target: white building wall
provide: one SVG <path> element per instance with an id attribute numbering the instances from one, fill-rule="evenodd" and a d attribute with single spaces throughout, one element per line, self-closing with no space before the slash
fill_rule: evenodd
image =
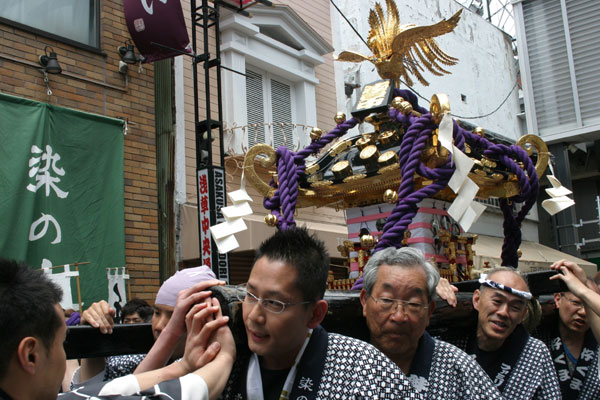
<path id="1" fill-rule="evenodd" d="M 452 0 L 423 0 L 416 2 L 408 0 L 396 0 L 400 15 L 400 24 L 431 25 L 451 16 L 463 7 L 461 19 L 455 31 L 437 38 L 440 48 L 448 54 L 460 60 L 458 64 L 446 68 L 453 74 L 437 77 L 427 71 L 424 75 L 430 86 L 424 86 L 419 83 L 415 84 L 414 89 L 429 100 L 434 93 L 446 93 L 449 97 L 452 114 L 466 117 L 487 114 L 494 110 L 511 93 L 505 104 L 495 113 L 488 117 L 467 121 L 515 140 L 524 134 L 516 116 L 520 112 L 517 88 L 511 91 L 516 82 L 518 62 L 513 56 L 510 37 L 497 28 Z M 338 108 L 347 110 L 347 115 L 356 100 L 357 90 L 353 93 L 351 101 L 343 96 L 344 82 L 364 84 L 380 79 L 373 65 L 368 62 L 357 64 L 338 61 L 335 66 L 337 91 L 342 95 L 338 97 Z M 368 56 L 372 54 L 332 5 L 333 44 L 336 55 L 345 50 L 352 50 Z M 369 9 L 374 8 L 375 0 L 337 0 L 336 4 L 351 22 L 366 41 L 370 27 L 368 23 Z M 429 106 L 423 99 L 418 103 L 425 107 Z M 461 95 L 466 96 L 466 101 L 461 101 Z M 385 9 L 385 2 L 381 0 L 379 1 Z"/>

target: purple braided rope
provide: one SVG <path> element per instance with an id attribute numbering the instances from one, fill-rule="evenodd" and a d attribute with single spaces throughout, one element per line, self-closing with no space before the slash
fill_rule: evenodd
<path id="1" fill-rule="evenodd" d="M 276 150 L 279 157 L 278 167 L 277 168 L 280 179 L 279 190 L 282 216 L 284 217 L 278 223 L 279 228 L 284 230 L 289 228 L 295 226 L 294 215 L 298 192 L 298 185 L 297 183 L 298 177 L 295 170 L 295 165 L 292 152 L 283 145 Z"/>
<path id="2" fill-rule="evenodd" d="M 423 116 L 413 123 L 403 138 L 400 152 L 402 153 L 404 162 L 400 161 L 402 176 L 402 180 L 398 191 L 399 201 L 384 225 L 383 232 L 373 252 L 392 246 L 399 247 L 405 232 L 418 210 L 417 204 L 425 198 L 432 196 L 445 187 L 452 174 L 445 169 L 453 170 L 447 165 L 441 168 L 436 172 L 423 166 L 420 159 L 421 153 L 426 144 L 433 129 L 434 125 L 429 116 Z M 422 171 L 426 172 L 428 176 L 435 177 L 437 181 L 414 192 L 414 174 L 420 166 Z"/>
<path id="3" fill-rule="evenodd" d="M 395 96 L 399 96 L 403 98 L 407 101 L 410 102 L 413 107 L 414 110 L 420 112 L 418 113 L 424 114 L 428 113 L 428 109 L 421 107 L 418 103 L 418 99 L 416 95 L 412 92 L 410 90 L 394 88 L 394 94 Z"/>
<path id="4" fill-rule="evenodd" d="M 539 190 L 539 179 L 532 161 L 524 150 L 520 146 L 514 145 L 509 146 L 501 145 L 491 145 L 484 153 L 485 156 L 498 156 L 501 163 L 517 176 L 521 187 L 521 191 L 518 195 L 514 196 L 509 199 L 500 199 L 500 205 L 504 218 L 503 228 L 504 234 L 504 240 L 501 257 L 503 265 L 510 266 L 514 268 L 518 268 L 518 249 L 522 241 L 521 224 L 528 213 L 535 203 Z M 515 217 L 514 210 L 514 203 L 525 202 L 518 213 Z M 521 168 L 513 158 L 513 157 L 523 163 L 525 170 Z"/>
<path id="5" fill-rule="evenodd" d="M 304 161 L 306 157 L 317 152 L 333 140 L 344 135 L 350 129 L 357 125 L 358 120 L 352 118 L 340 124 L 339 124 L 325 135 L 305 148 L 296 153 L 292 152 L 284 146 L 280 146 L 276 151 L 278 157 L 277 164 L 277 171 L 279 182 L 278 188 L 272 178 L 270 186 L 277 189 L 272 198 L 265 197 L 262 205 L 277 217 L 277 227 L 284 230 L 295 226 L 294 214 L 297 203 L 298 189 L 298 178 L 304 173 L 305 167 Z"/>
<path id="6" fill-rule="evenodd" d="M 300 161 L 304 161 L 304 159 L 310 155 L 318 152 L 325 146 L 335 139 L 342 136 L 350 129 L 351 129 L 357 125 L 359 121 L 355 118 L 351 118 L 338 125 L 333 129 L 319 139 L 313 142 L 309 145 L 303 149 L 299 150 L 294 156 L 297 163 Z"/>

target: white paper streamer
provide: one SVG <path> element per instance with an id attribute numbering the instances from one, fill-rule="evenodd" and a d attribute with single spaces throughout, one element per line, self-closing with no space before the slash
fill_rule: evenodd
<path id="1" fill-rule="evenodd" d="M 473 201 L 479 189 L 478 185 L 467 177 L 474 163 L 472 159 L 465 154 L 453 144 L 453 122 L 452 118 L 449 114 L 445 114 L 440 123 L 438 137 L 440 144 L 452 154 L 452 158 L 455 165 L 455 171 L 447 185 L 457 194 L 457 196 L 448 210 L 448 214 L 455 220 L 456 220 L 464 231 L 468 231 L 474 222 L 476 221 L 486 208 L 481 204 Z"/>
<path id="2" fill-rule="evenodd" d="M 551 198 L 543 201 L 542 206 L 550 215 L 554 215 L 559 212 L 574 205 L 576 203 L 566 195 L 572 194 L 572 191 L 564 187 L 554 175 L 554 171 L 551 163 L 549 163 L 550 170 L 553 175 L 546 175 L 552 186 L 552 188 L 545 189 L 545 190 Z"/>
<path id="3" fill-rule="evenodd" d="M 245 190 L 245 179 L 243 171 L 242 173 L 240 189 L 232 192 L 228 192 L 228 197 L 233 204 L 229 206 L 220 209 L 226 221 L 210 227 L 211 235 L 215 240 L 218 249 L 221 254 L 231 251 L 239 247 L 239 243 L 233 234 L 247 230 L 247 226 L 242 218 L 253 213 L 252 209 L 249 203 L 252 199 Z"/>

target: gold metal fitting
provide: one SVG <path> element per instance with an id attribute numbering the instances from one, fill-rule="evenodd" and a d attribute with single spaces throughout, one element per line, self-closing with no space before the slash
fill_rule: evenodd
<path id="1" fill-rule="evenodd" d="M 346 121 L 346 116 L 344 112 L 339 112 L 335 115 L 334 120 L 337 123 L 335 124 L 340 124 Z"/>
<path id="2" fill-rule="evenodd" d="M 310 136 L 311 141 L 315 141 L 319 140 L 323 133 L 321 129 L 317 127 L 314 127 L 311 129 Z"/>
<path id="3" fill-rule="evenodd" d="M 393 130 L 389 130 L 380 134 L 378 137 L 379 142 L 383 144 L 387 144 L 394 143 L 399 141 L 399 136 L 397 132 Z"/>
<path id="4" fill-rule="evenodd" d="M 358 148 L 362 150 L 363 149 L 367 146 L 374 144 L 374 139 L 373 135 L 369 134 L 363 134 L 362 137 L 356 140 L 355 144 Z"/>
<path id="5" fill-rule="evenodd" d="M 371 165 L 376 164 L 380 154 L 378 149 L 376 145 L 369 145 L 367 146 L 361 150 L 360 154 L 360 158 L 362 162 L 366 165 Z"/>
<path id="6" fill-rule="evenodd" d="M 520 248 L 517 250 L 517 254 L 518 258 L 521 258 L 522 256 L 522 252 Z"/>
<path id="7" fill-rule="evenodd" d="M 277 223 L 277 218 L 276 216 L 272 214 L 267 214 L 269 215 L 266 215 L 264 220 L 266 225 L 274 227 Z"/>
<path id="8" fill-rule="evenodd" d="M 400 107 L 401 103 L 405 101 L 405 99 L 399 96 L 396 96 L 392 101 L 391 106 L 392 104 L 392 107 L 398 110 L 400 110 Z"/>
<path id="9" fill-rule="evenodd" d="M 400 103 L 398 110 L 404 114 L 406 114 L 405 115 L 413 112 L 413 107 L 410 102 L 406 101 L 404 101 Z"/>
<path id="10" fill-rule="evenodd" d="M 364 234 L 366 235 L 362 235 L 360 238 L 361 247 L 368 249 L 374 246 L 375 242 L 375 238 L 371 235 L 369 234 Z"/>
<path id="11" fill-rule="evenodd" d="M 490 176 L 491 179 L 495 182 L 499 182 L 503 180 L 504 178 L 504 176 L 502 174 L 498 173 L 492 173 Z"/>
<path id="12" fill-rule="evenodd" d="M 305 174 L 307 175 L 311 175 L 318 171 L 320 169 L 320 165 L 317 163 L 313 163 L 311 164 L 306 166 L 305 169 Z"/>
<path id="13" fill-rule="evenodd" d="M 392 150 L 389 150 L 379 156 L 377 161 L 380 168 L 383 167 L 396 164 L 400 161 L 396 152 Z"/>
<path id="14" fill-rule="evenodd" d="M 349 161 L 345 160 L 337 162 L 334 166 L 333 166 L 331 170 L 334 175 L 337 179 L 343 179 L 353 174 L 352 168 Z"/>
<path id="15" fill-rule="evenodd" d="M 445 113 L 450 113 L 450 107 L 448 95 L 439 93 L 441 94 L 433 94 L 430 104 L 430 110 L 431 116 L 435 124 L 439 124 L 441 120 Z"/>
<path id="16" fill-rule="evenodd" d="M 363 179 L 367 177 L 367 175 L 365 174 L 359 173 L 361 174 L 352 175 L 345 178 L 343 180 L 344 183 L 353 182 Z M 355 191 L 356 190 L 352 191 L 355 192 Z"/>
<path id="17" fill-rule="evenodd" d="M 474 134 L 480 136 L 480 137 L 484 137 L 485 135 L 485 130 L 481 127 L 476 127 L 473 131 Z"/>
<path id="18" fill-rule="evenodd" d="M 316 188 L 321 188 L 329 186 L 333 184 L 333 182 L 329 180 L 322 180 L 324 181 L 320 181 L 312 183 L 311 182 L 311 187 Z"/>
<path id="19" fill-rule="evenodd" d="M 395 204 L 398 200 L 398 193 L 395 191 L 391 189 L 387 189 L 384 193 L 383 198 L 384 201 L 390 204 Z"/>
<path id="20" fill-rule="evenodd" d="M 484 156 L 483 155 L 481 159 L 481 163 L 484 167 L 491 168 L 495 168 L 497 167 L 497 163 L 488 158 Z"/>
<path id="21" fill-rule="evenodd" d="M 330 156 L 334 157 L 339 154 L 341 153 L 351 146 L 352 143 L 350 139 L 346 139 L 334 145 L 329 152 Z"/>

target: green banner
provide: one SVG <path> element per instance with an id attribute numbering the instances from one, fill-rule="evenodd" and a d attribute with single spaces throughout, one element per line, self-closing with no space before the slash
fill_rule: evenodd
<path id="1" fill-rule="evenodd" d="M 81 295 L 85 309 L 91 302 L 108 298 L 106 268 L 125 266 L 123 147 L 123 121 L 6 95 L 0 94 L 0 257 L 25 261 L 33 267 L 54 266 L 79 262 L 91 262 L 79 267 Z M 72 278 L 72 303 L 77 304 L 76 279 Z"/>

